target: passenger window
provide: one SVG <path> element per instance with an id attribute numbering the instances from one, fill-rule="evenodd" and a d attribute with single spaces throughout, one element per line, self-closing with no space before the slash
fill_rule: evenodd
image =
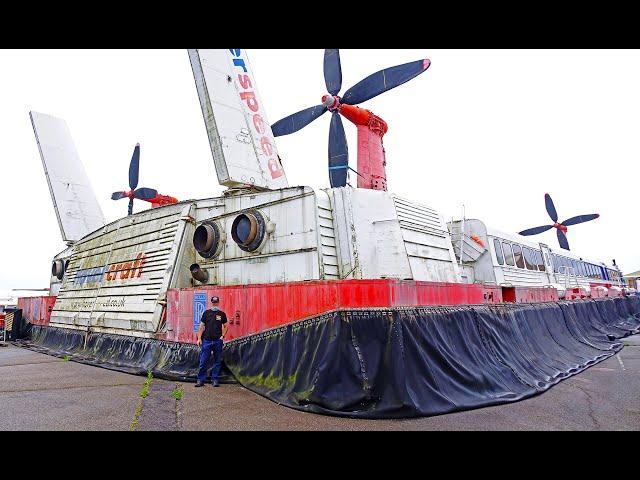
<path id="1" fill-rule="evenodd" d="M 499 265 L 503 265 L 504 263 L 504 258 L 501 247 L 500 242 L 498 239 L 494 239 L 494 247 L 495 251 L 496 259 Z"/>
<path id="2" fill-rule="evenodd" d="M 515 266 L 513 252 L 511 246 L 511 244 L 504 242 L 502 242 L 506 264 L 510 266 Z"/>
<path id="3" fill-rule="evenodd" d="M 525 265 L 528 270 L 532 270 L 536 269 L 535 265 L 535 261 L 533 257 L 533 251 L 529 248 L 527 247 L 523 247 Z"/>
<path id="4" fill-rule="evenodd" d="M 513 244 L 513 249 L 515 257 L 515 260 L 517 267 L 524 269 L 525 267 L 522 251 L 520 245 L 516 244 Z"/>
<path id="5" fill-rule="evenodd" d="M 537 265 L 539 270 L 544 272 L 546 269 L 542 253 L 538 250 L 534 250 L 534 253 L 536 257 Z"/>

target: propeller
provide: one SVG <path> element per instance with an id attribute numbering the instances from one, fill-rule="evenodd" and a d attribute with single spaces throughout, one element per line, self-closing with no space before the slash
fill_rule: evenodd
<path id="1" fill-rule="evenodd" d="M 146 200 L 150 200 L 156 197 L 158 194 L 157 190 L 143 187 L 136 189 L 138 183 L 139 175 L 140 146 L 138 142 L 135 147 L 131 160 L 129 170 L 129 191 L 122 191 L 114 192 L 111 197 L 112 200 L 119 200 L 125 198 L 129 198 L 128 215 L 132 215 L 134 199 Z"/>
<path id="2" fill-rule="evenodd" d="M 551 225 L 546 225 L 532 228 L 521 231 L 519 234 L 525 236 L 537 235 L 553 228 L 557 228 L 557 236 L 560 247 L 567 250 L 570 250 L 566 234 L 569 226 L 580 224 L 599 218 L 599 214 L 595 214 L 579 215 L 568 219 L 562 222 L 558 222 L 558 215 L 550 195 L 546 192 L 545 197 L 545 205 L 547 212 L 554 223 Z"/>
<path id="3" fill-rule="evenodd" d="M 329 136 L 329 174 L 331 187 L 345 186 L 347 181 L 348 161 L 348 151 L 345 132 L 340 116 L 342 105 L 356 105 L 364 102 L 405 83 L 422 73 L 430 66 L 430 60 L 424 59 L 388 68 L 374 73 L 347 90 L 342 97 L 337 96 L 342 87 L 342 76 L 339 49 L 326 49 L 324 55 L 324 75 L 325 83 L 328 94 L 323 96 L 321 104 L 299 111 L 280 120 L 272 125 L 272 130 L 275 137 L 291 134 L 298 131 L 308 125 L 328 111 L 332 113 Z"/>

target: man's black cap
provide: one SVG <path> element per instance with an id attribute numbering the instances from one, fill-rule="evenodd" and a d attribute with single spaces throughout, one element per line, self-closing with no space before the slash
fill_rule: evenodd
<path id="1" fill-rule="evenodd" d="M 214 303 L 219 303 L 219 298 L 218 296 L 214 296 L 212 297 L 211 298 L 211 302 Z"/>

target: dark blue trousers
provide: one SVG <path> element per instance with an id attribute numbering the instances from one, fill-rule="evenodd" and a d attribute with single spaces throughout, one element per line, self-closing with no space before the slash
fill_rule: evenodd
<path id="1" fill-rule="evenodd" d="M 212 382 L 216 381 L 218 378 L 221 366 L 223 341 L 222 339 L 212 341 L 208 340 L 202 340 L 201 352 L 200 353 L 199 364 L 198 381 L 204 383 L 206 379 L 209 360 L 212 355 L 213 357 L 213 365 L 211 375 Z"/>

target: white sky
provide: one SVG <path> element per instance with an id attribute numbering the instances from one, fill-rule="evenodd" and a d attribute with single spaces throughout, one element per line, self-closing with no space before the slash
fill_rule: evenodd
<path id="1" fill-rule="evenodd" d="M 364 77 L 382 68 L 422 58 L 431 58 L 431 69 L 414 80 L 363 104 L 390 124 L 385 140 L 389 190 L 437 209 L 448 219 L 459 216 L 464 203 L 468 218 L 479 218 L 497 229 L 513 232 L 548 223 L 543 194 L 551 193 L 561 220 L 578 214 L 601 213 L 598 220 L 570 228 L 568 237 L 573 252 L 588 258 L 610 262 L 614 257 L 625 273 L 640 269 L 640 254 L 635 243 L 640 236 L 640 223 L 635 223 L 640 121 L 640 50 L 598 51 L 444 50 L 417 49 L 413 50 L 342 50 L 343 92 Z M 30 109 L 65 118 L 108 222 L 126 214 L 127 200 L 110 201 L 111 192 L 126 189 L 130 157 L 136 141 L 141 143 L 140 184 L 183 199 L 217 196 L 220 192 L 186 50 L 42 50 L 0 50 L 0 155 L 2 183 L 0 189 L 0 290 L 47 287 L 52 256 L 64 249 L 28 114 Z M 322 70 L 323 50 L 248 50 L 258 88 L 271 123 L 295 111 L 317 104 L 325 91 Z M 327 144 L 330 115 L 326 115 L 299 132 L 276 140 L 290 184 L 328 187 Z M 345 121 L 351 155 L 351 167 L 356 167 L 356 128 Z M 557 246 L 554 230 L 532 238 Z M 148 207 L 146 202 L 136 202 L 134 212 Z"/>

